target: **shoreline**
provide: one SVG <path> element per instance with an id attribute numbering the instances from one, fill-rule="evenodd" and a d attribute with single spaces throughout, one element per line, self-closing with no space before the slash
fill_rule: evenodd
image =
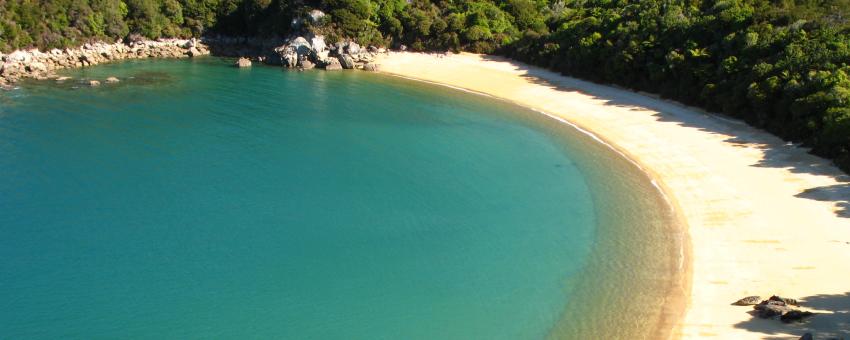
<path id="1" fill-rule="evenodd" d="M 807 332 L 813 332 L 816 338 L 848 336 L 840 324 L 843 311 L 834 304 L 850 300 L 850 288 L 842 287 L 850 268 L 850 186 L 848 177 L 829 162 L 736 120 L 718 116 L 673 102 L 622 89 L 586 82 L 499 57 L 470 54 L 436 55 L 409 53 L 392 53 L 379 59 L 382 73 L 443 85 L 506 100 L 539 112 L 588 132 L 635 163 L 658 187 L 684 221 L 685 235 L 683 283 L 686 293 L 681 315 L 669 324 L 670 338 L 763 338 L 768 336 L 795 339 Z M 774 294 L 803 299 L 803 308 L 820 313 L 806 323 L 787 324 L 750 315 L 751 307 L 730 306 L 733 301 L 748 295 L 759 295 L 765 298 Z"/>
<path id="2" fill-rule="evenodd" d="M 671 279 L 664 295 L 664 302 L 657 325 L 651 330 L 649 339 L 665 339 L 680 338 L 681 315 L 688 306 L 688 297 L 691 287 L 691 270 L 690 261 L 692 250 L 686 219 L 682 214 L 677 202 L 670 198 L 665 187 L 656 174 L 646 168 L 636 159 L 625 151 L 618 148 L 610 142 L 588 129 L 557 115 L 535 108 L 527 106 L 519 102 L 506 98 L 499 97 L 486 93 L 445 83 L 381 71 L 381 73 L 394 77 L 430 84 L 503 101 L 522 107 L 557 121 L 561 124 L 565 124 L 579 133 L 593 140 L 626 161 L 645 177 L 663 200 L 670 210 L 674 223 L 667 228 L 682 236 L 673 247 L 678 255 L 675 268 L 671 268 Z"/>

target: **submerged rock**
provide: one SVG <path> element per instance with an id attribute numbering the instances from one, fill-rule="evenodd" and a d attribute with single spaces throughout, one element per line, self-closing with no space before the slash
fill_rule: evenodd
<path id="1" fill-rule="evenodd" d="M 61 82 L 72 79 L 72 77 L 64 76 L 63 76 L 56 78 L 56 80 L 57 82 Z"/>
<path id="2" fill-rule="evenodd" d="M 308 60 L 304 59 L 305 60 L 301 60 L 300 64 L 300 68 L 303 70 L 307 70 L 312 69 L 315 67 L 315 64 Z"/>
<path id="3" fill-rule="evenodd" d="M 799 338 L 799 340 L 814 340 L 812 333 L 805 333 L 804 335 Z"/>
<path id="4" fill-rule="evenodd" d="M 116 77 L 109 77 L 104 80 L 108 83 L 118 83 L 120 80 Z"/>
<path id="5" fill-rule="evenodd" d="M 240 68 L 244 68 L 251 67 L 252 65 L 251 61 L 247 58 L 243 57 L 240 57 L 236 62 L 235 66 L 236 66 Z"/>
<path id="6" fill-rule="evenodd" d="M 760 296 L 748 296 L 736 301 L 731 305 L 742 306 L 756 305 L 759 304 L 762 300 Z"/>

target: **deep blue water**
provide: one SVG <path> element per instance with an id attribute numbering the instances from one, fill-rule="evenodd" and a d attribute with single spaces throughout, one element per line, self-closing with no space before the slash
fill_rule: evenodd
<path id="1" fill-rule="evenodd" d="M 365 72 L 284 72 L 276 68 L 235 69 L 222 60 L 211 58 L 192 61 L 129 62 L 70 72 L 78 79 L 117 75 L 123 82 L 94 88 L 65 84 L 30 83 L 0 96 L 0 338 L 181 338 L 404 339 L 528 339 L 548 336 L 574 303 L 598 241 L 607 197 L 588 173 L 590 153 L 580 151 L 559 133 L 547 130 L 525 110 L 492 99 Z M 614 255 L 605 261 L 623 261 Z"/>

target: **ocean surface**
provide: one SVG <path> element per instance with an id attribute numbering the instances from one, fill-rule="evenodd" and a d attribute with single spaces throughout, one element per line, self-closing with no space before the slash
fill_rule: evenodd
<path id="1" fill-rule="evenodd" d="M 434 339 L 653 338 L 669 330 L 679 285 L 681 235 L 670 207 L 644 174 L 619 154 L 573 128 L 542 115 L 496 99 L 384 75 L 362 72 L 284 71 L 276 67 L 233 68 L 229 59 L 203 58 L 192 60 L 133 61 L 64 72 L 76 79 L 62 83 L 30 81 L 0 95 L 0 339 L 200 338 L 375 339 Z M 78 81 L 118 76 L 122 82 L 87 88 Z"/>

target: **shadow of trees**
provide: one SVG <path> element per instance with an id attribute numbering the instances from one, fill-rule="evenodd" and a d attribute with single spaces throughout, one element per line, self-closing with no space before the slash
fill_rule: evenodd
<path id="1" fill-rule="evenodd" d="M 735 136 L 724 141 L 739 147 L 755 148 L 763 153 L 763 158 L 751 166 L 760 167 L 782 168 L 794 173 L 800 173 L 831 177 L 841 183 L 837 185 L 810 188 L 794 196 L 801 198 L 832 202 L 838 207 L 836 213 L 839 217 L 850 218 L 850 176 L 842 172 L 828 160 L 801 151 L 807 151 L 799 146 L 789 143 L 765 131 L 752 127 L 741 121 L 718 114 L 710 113 L 693 115 L 694 109 L 672 101 L 646 99 L 660 99 L 652 95 L 626 91 L 611 93 L 610 86 L 563 76 L 552 71 L 528 65 L 502 57 L 486 55 L 482 59 L 500 62 L 506 62 L 524 73 L 523 77 L 533 83 L 562 91 L 579 92 L 592 96 L 608 105 L 635 110 L 646 108 L 658 111 L 655 115 L 659 121 L 670 122 L 709 133 Z"/>
<path id="2" fill-rule="evenodd" d="M 760 319 L 752 312 L 753 318 L 735 325 L 735 327 L 763 334 L 765 339 L 790 339 L 786 334 L 794 334 L 793 340 L 806 333 L 812 333 L 816 339 L 850 339 L 850 291 L 842 294 L 824 294 L 811 296 L 800 299 L 802 307 L 808 309 L 815 309 L 821 312 L 802 322 L 785 324 L 775 319 Z"/>

